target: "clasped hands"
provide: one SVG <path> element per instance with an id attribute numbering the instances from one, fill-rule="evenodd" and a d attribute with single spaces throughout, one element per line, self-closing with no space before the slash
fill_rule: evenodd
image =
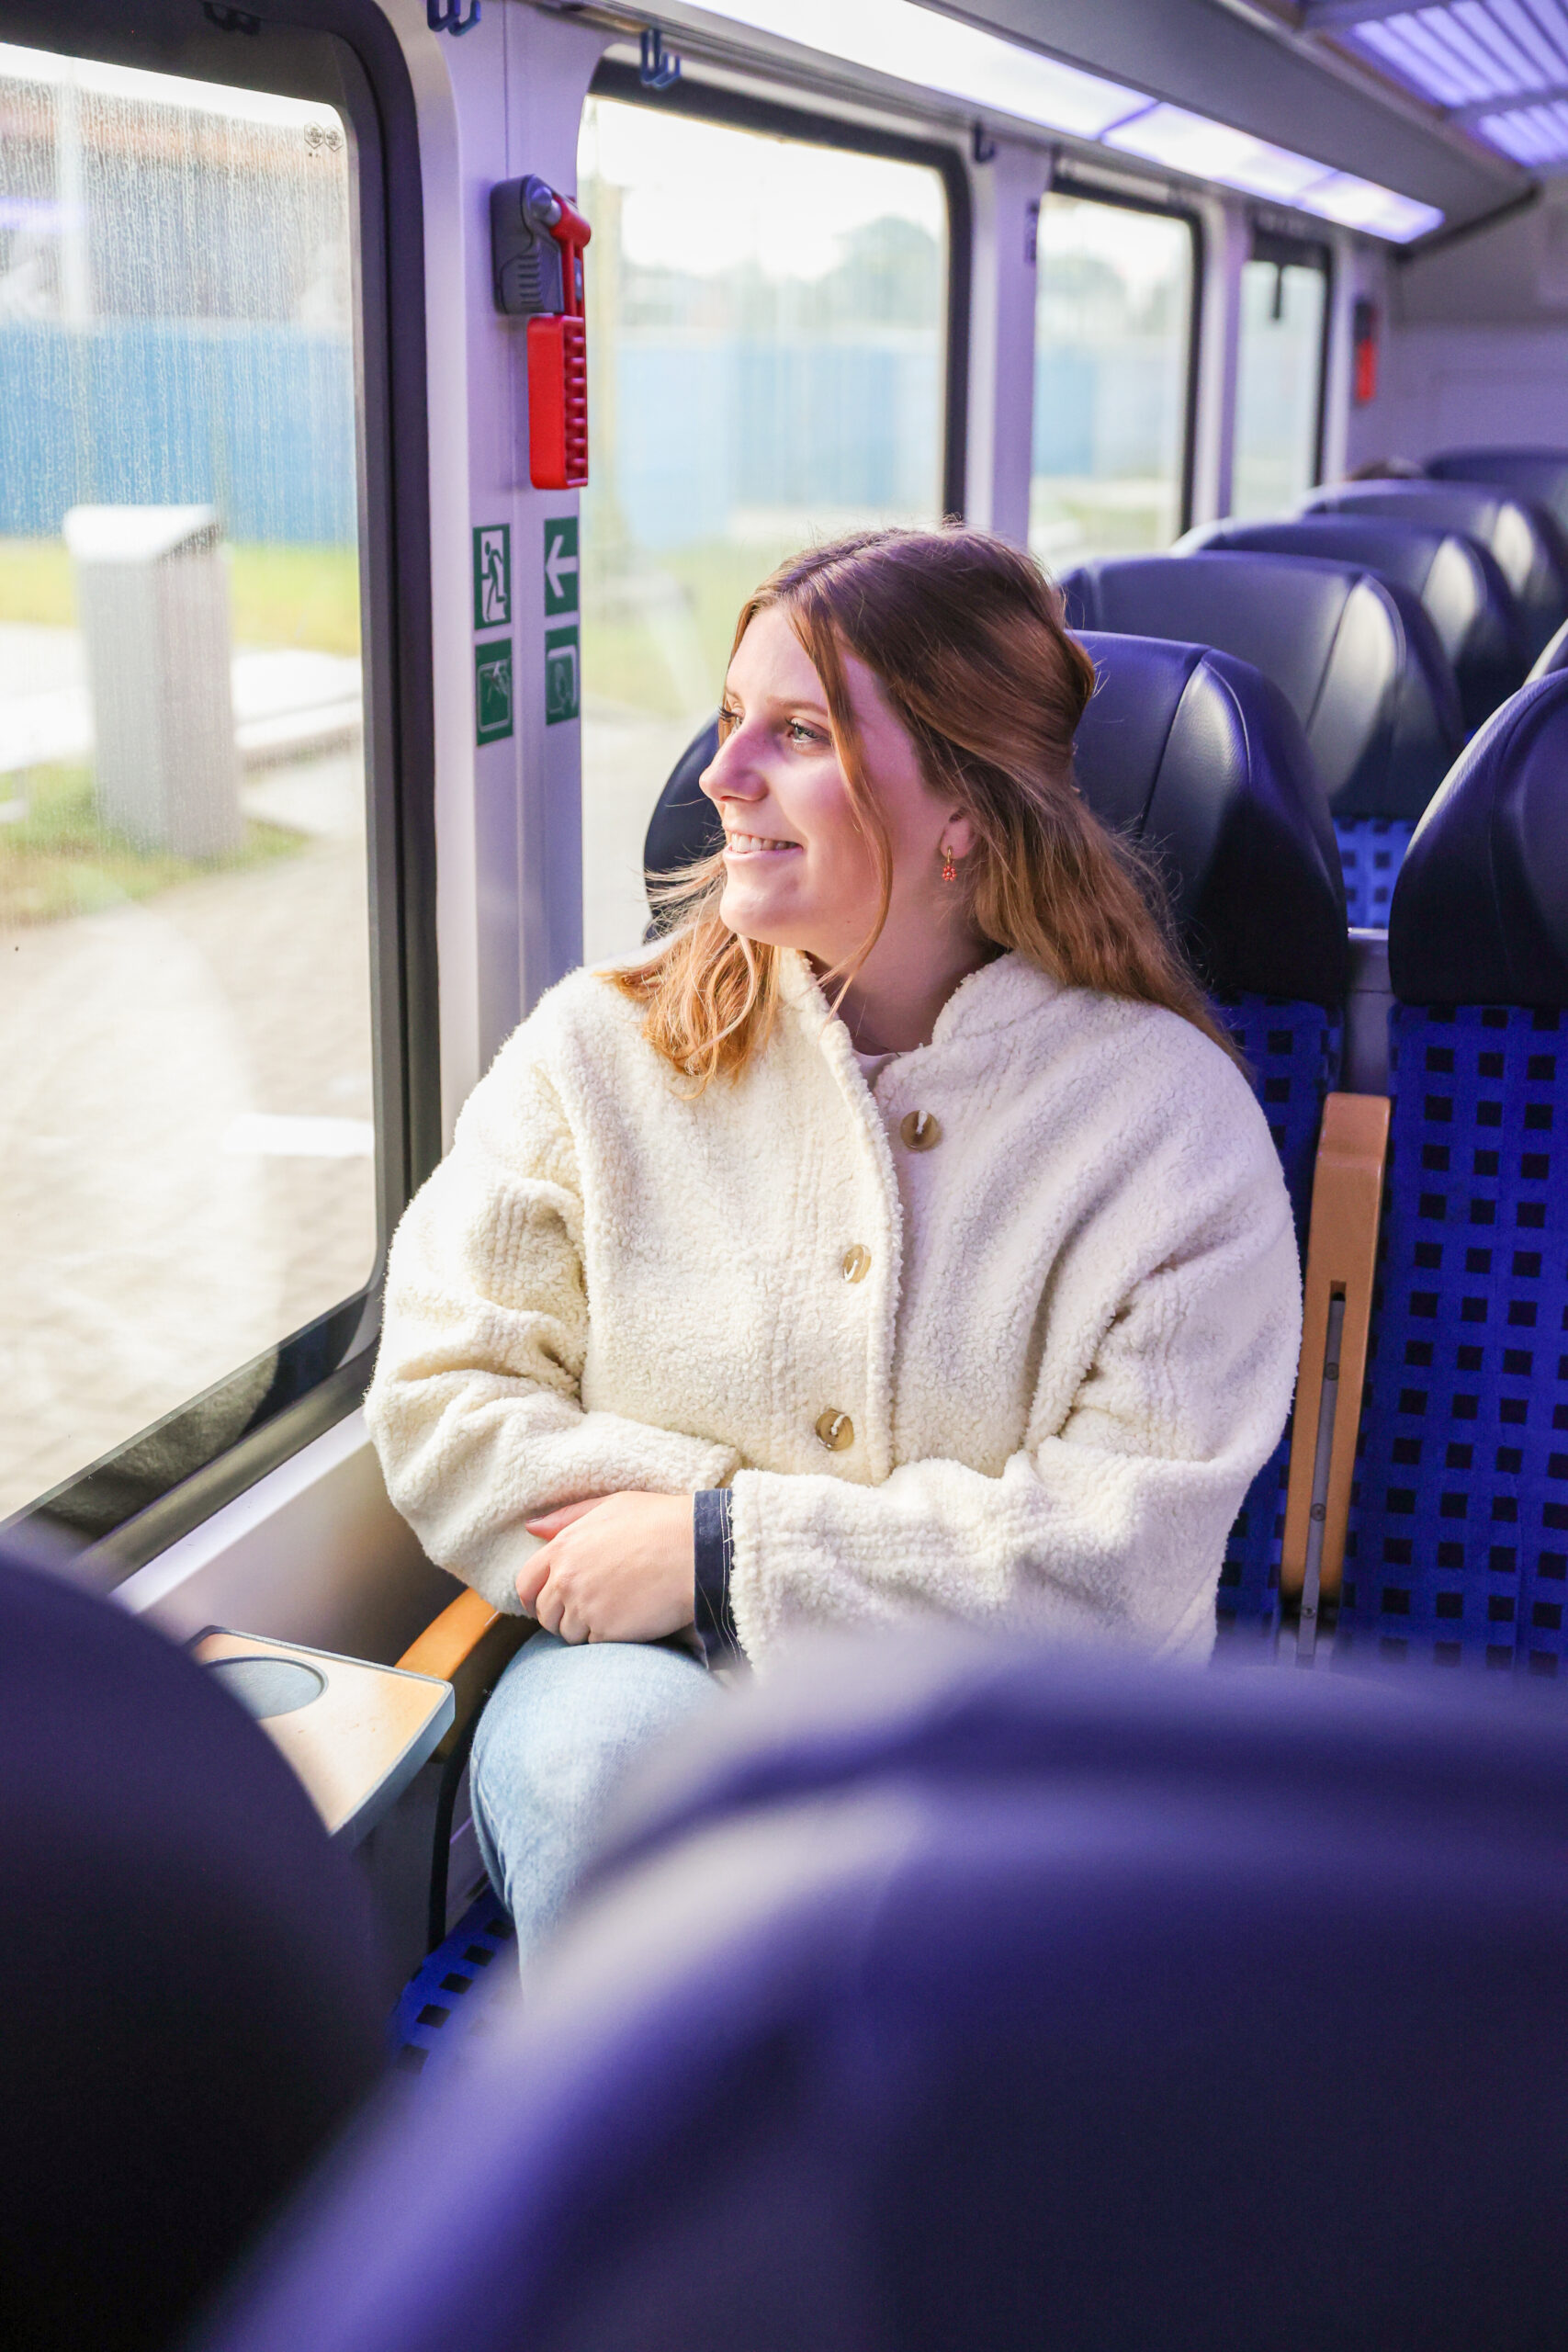
<path id="1" fill-rule="evenodd" d="M 544 1540 L 516 1576 L 516 1589 L 523 1609 L 566 1643 L 654 1641 L 691 1624 L 694 1618 L 694 1555 L 692 1496 L 625 1491 L 570 1503 L 525 1522 L 528 1532 Z"/>

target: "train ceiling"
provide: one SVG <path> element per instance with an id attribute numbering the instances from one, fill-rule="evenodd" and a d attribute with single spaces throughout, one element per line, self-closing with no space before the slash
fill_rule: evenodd
<path id="1" fill-rule="evenodd" d="M 1445 120 L 1466 129 L 1532 171 L 1561 169 L 1568 164 L 1568 13 L 1559 0 L 1455 0 L 1455 4 L 1411 8 L 1396 0 L 1303 0 L 1299 19 L 1304 30 L 1328 35 L 1439 108 Z"/>
<path id="2" fill-rule="evenodd" d="M 840 84 L 893 78 L 952 98 L 1000 125 L 1010 118 L 1212 182 L 1400 242 L 1483 219 L 1514 200 L 1532 184 L 1517 160 L 1441 117 L 1371 61 L 1354 62 L 1340 48 L 1340 28 L 1325 40 L 1294 0 L 669 0 L 660 14 L 678 47 L 681 29 L 724 18 L 747 25 L 782 54 L 809 51 L 835 61 Z"/>

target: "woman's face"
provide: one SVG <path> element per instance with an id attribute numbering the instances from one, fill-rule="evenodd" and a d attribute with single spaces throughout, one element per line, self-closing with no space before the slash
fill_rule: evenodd
<path id="1" fill-rule="evenodd" d="M 846 963 L 862 948 L 876 920 L 881 897 L 874 851 L 856 824 L 847 783 L 836 754 L 822 683 L 783 608 L 774 605 L 755 615 L 729 664 L 723 707 L 729 732 L 700 783 L 724 820 L 727 881 L 720 910 L 723 922 L 742 938 L 803 951 L 829 967 Z M 869 780 L 887 832 L 892 864 L 888 933 L 934 921 L 945 932 L 956 896 L 941 879 L 943 846 L 961 858 L 972 845 L 972 827 L 926 784 L 912 739 L 888 705 L 874 673 L 845 649 L 841 661 Z"/>

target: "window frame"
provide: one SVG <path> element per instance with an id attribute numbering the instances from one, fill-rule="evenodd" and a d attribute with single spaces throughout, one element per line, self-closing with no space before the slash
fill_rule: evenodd
<path id="1" fill-rule="evenodd" d="M 1327 418 L 1330 344 L 1335 292 L 1335 254 L 1331 243 L 1292 228 L 1280 228 L 1269 219 L 1254 214 L 1251 219 L 1248 261 L 1262 261 L 1277 267 L 1302 266 L 1317 270 L 1324 281 L 1324 310 L 1319 340 L 1315 404 L 1309 488 L 1322 483 Z M 1237 354 L 1238 378 L 1240 365 L 1238 331 Z"/>
<path id="2" fill-rule="evenodd" d="M 1058 195 L 1179 221 L 1188 229 L 1191 254 L 1191 288 L 1187 327 L 1188 338 L 1181 449 L 1178 538 L 1191 527 L 1198 442 L 1198 412 L 1201 379 L 1201 335 L 1206 249 L 1203 219 L 1197 207 L 1165 197 L 1138 195 L 1119 187 L 1113 189 L 1065 165 L 1053 170 L 1041 200 L 1042 216 L 1052 197 Z M 1034 481 L 1032 416 L 1030 481 Z M 1038 351 L 1038 328 L 1032 340 L 1032 353 Z"/>
<path id="3" fill-rule="evenodd" d="M 287 19 L 196 9 L 189 0 L 144 0 L 132 28 L 118 0 L 0 0 L 0 41 L 290 96 L 322 96 L 327 39 L 344 85 L 329 94 L 349 119 L 355 142 L 357 448 L 361 635 L 366 672 L 367 837 L 378 1246 L 364 1286 L 278 1343 L 273 1382 L 239 1437 L 164 1492 L 145 1492 L 122 1510 L 125 1458 L 155 1430 L 173 1430 L 246 1379 L 255 1358 L 13 1514 L 6 1528 L 37 1532 L 52 1550 L 85 1545 L 69 1572 L 96 1589 L 107 1590 L 355 1408 L 374 1370 L 387 1251 L 399 1215 L 441 1152 L 435 903 L 434 757 L 423 196 L 414 93 L 398 40 L 374 0 L 290 0 Z"/>
<path id="4" fill-rule="evenodd" d="M 973 204 L 967 171 L 956 146 L 864 126 L 803 107 L 682 77 L 662 93 L 644 86 L 637 67 L 604 59 L 595 71 L 587 96 L 642 106 L 732 128 L 933 168 L 942 179 L 947 209 L 948 243 L 941 491 L 942 514 L 961 517 L 964 513 L 973 243 Z"/>

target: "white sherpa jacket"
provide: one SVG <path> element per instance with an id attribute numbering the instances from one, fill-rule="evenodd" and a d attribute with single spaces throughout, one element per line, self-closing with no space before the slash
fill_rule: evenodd
<path id="1" fill-rule="evenodd" d="M 744 1075 L 687 1101 L 640 1034 L 641 1010 L 590 971 L 558 985 L 506 1045 L 462 1112 L 451 1152 L 408 1208 L 391 1249 L 380 1357 L 366 1409 L 391 1495 L 432 1556 L 511 1611 L 528 1518 L 567 1500 L 627 1487 L 671 1492 L 733 1485 L 733 1615 L 747 1655 L 763 1662 L 797 1629 L 882 1625 L 918 1615 L 1070 1638 L 1111 1636 L 1165 1654 L 1206 1655 L 1225 1535 L 1249 1482 L 1281 1434 L 1299 1345 L 1300 1290 L 1290 1206 L 1268 1130 L 1245 1080 L 1213 1046 L 1172 1012 L 1057 984 L 1010 954 L 970 976 L 944 1006 L 930 1046 L 894 1059 L 872 1091 L 803 959 L 785 954 L 780 1022 Z M 912 1150 L 900 1131 L 909 1114 L 938 1122 L 939 1140 Z"/>

